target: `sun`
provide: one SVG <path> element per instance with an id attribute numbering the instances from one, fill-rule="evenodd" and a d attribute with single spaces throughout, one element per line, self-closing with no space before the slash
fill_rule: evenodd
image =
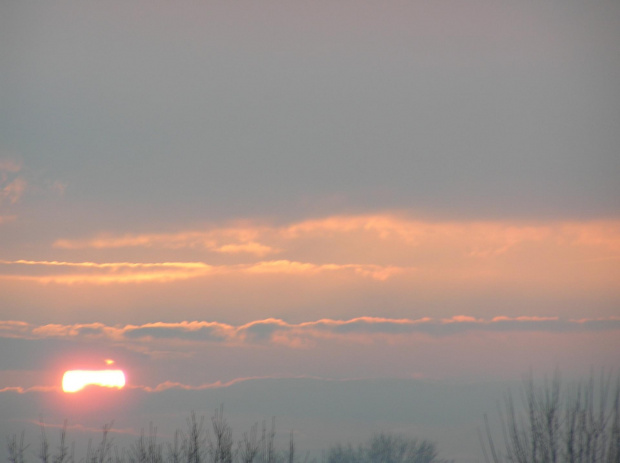
<path id="1" fill-rule="evenodd" d="M 71 370 L 64 373 L 62 381 L 62 388 L 65 393 L 72 393 L 80 391 L 85 387 L 91 385 L 110 388 L 115 388 L 122 389 L 125 385 L 125 376 L 123 370 Z"/>

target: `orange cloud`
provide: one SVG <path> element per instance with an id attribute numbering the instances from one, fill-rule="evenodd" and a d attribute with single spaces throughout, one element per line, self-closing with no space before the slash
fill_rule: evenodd
<path id="1" fill-rule="evenodd" d="M 352 271 L 354 274 L 382 281 L 404 270 L 396 267 L 386 267 L 375 265 L 339 264 L 324 264 L 318 265 L 310 263 L 290 261 L 288 260 L 278 260 L 276 261 L 266 261 L 245 267 L 245 272 L 260 274 L 316 274 L 324 272 L 345 271 Z"/>
<path id="2" fill-rule="evenodd" d="M 85 273 L 35 275 L 21 274 L 0 275 L 0 278 L 4 278 L 41 283 L 74 284 L 80 283 L 101 284 L 153 282 L 167 282 L 182 279 L 194 278 L 206 275 L 215 271 L 214 267 L 201 262 L 173 262 L 151 263 L 115 262 L 107 263 L 46 261 L 18 260 L 14 261 L 0 260 L 0 264 L 11 266 L 27 266 L 43 268 L 49 267 L 56 268 L 61 271 L 67 269 L 84 269 Z"/>
<path id="3" fill-rule="evenodd" d="M 620 221 L 564 222 L 523 223 L 515 222 L 434 222 L 411 219 L 403 216 L 385 214 L 383 215 L 337 216 L 305 221 L 278 227 L 246 224 L 242 227 L 212 227 L 203 231 L 183 231 L 178 233 L 111 236 L 104 235 L 88 240 L 57 240 L 53 246 L 64 249 L 107 248 L 123 248 L 202 249 L 218 253 L 245 254 L 261 257 L 274 252 L 284 253 L 287 260 L 310 261 L 309 254 L 323 262 L 327 260 L 339 263 L 361 262 L 379 264 L 368 260 L 402 260 L 408 258 L 425 261 L 429 258 L 425 251 L 440 251 L 437 259 L 447 256 L 460 259 L 474 258 L 479 259 L 498 257 L 525 246 L 567 250 L 579 248 L 588 254 L 620 253 Z M 330 254 L 339 258 L 327 258 Z"/>
<path id="4" fill-rule="evenodd" d="M 0 264 L 17 265 L 49 266 L 54 267 L 79 267 L 88 268 L 111 269 L 116 270 L 124 268 L 170 268 L 193 269 L 209 269 L 212 267 L 202 262 L 174 262 L 152 263 L 142 263 L 120 262 L 106 263 L 84 262 L 41 261 L 23 260 L 8 261 L 6 260 L 0 260 Z"/>
<path id="5" fill-rule="evenodd" d="M 255 242 L 251 241 L 246 243 L 238 244 L 230 244 L 224 245 L 214 248 L 215 251 L 222 253 L 228 253 L 233 254 L 246 253 L 255 255 L 259 257 L 262 257 L 271 253 L 278 252 L 278 250 L 262 244 Z"/>
<path id="6" fill-rule="evenodd" d="M 0 262 L 0 290 L 36 312 L 42 303 L 65 314 L 89 303 L 104 310 L 108 300 L 118 318 L 109 310 L 102 320 L 135 321 L 137 317 L 178 305 L 180 317 L 194 319 L 204 313 L 202 307 L 215 317 L 239 322 L 276 315 L 298 321 L 306 311 L 313 310 L 317 318 L 338 314 L 348 317 L 359 314 L 421 317 L 427 315 L 430 300 L 439 317 L 449 317 L 460 312 L 487 317 L 491 302 L 507 309 L 505 315 L 562 315 L 578 318 L 586 304 L 590 314 L 611 315 L 619 296 L 617 276 L 620 269 L 620 221 L 564 222 L 455 222 L 423 221 L 393 214 L 328 217 L 275 226 L 248 223 L 163 234 L 99 235 L 89 239 L 57 241 L 44 260 L 34 255 Z M 7 317 L 20 317 L 16 309 L 9 309 Z"/>
<path id="7" fill-rule="evenodd" d="M 44 268 L 49 267 L 62 269 L 84 269 L 90 271 L 84 273 L 33 275 L 16 274 L 0 275 L 0 278 L 30 281 L 41 283 L 72 284 L 83 283 L 100 284 L 153 282 L 167 282 L 207 276 L 218 274 L 236 274 L 240 273 L 255 274 L 273 274 L 312 275 L 326 272 L 345 271 L 359 276 L 383 281 L 402 270 L 394 267 L 384 267 L 373 265 L 360 265 L 350 264 L 342 265 L 332 264 L 318 265 L 307 263 L 284 260 L 274 261 L 263 261 L 252 264 L 228 265 L 213 266 L 200 262 L 179 262 L 145 263 L 116 262 L 108 263 L 17 260 L 13 261 L 0 260 L 0 264 L 11 266 L 28 266 Z M 92 274 L 91 270 L 100 271 Z"/>
<path id="8" fill-rule="evenodd" d="M 95 238 L 86 240 L 57 240 L 53 247 L 65 249 L 80 249 L 91 248 L 98 249 L 139 247 L 146 248 L 177 249 L 201 249 L 218 253 L 247 254 L 263 257 L 266 255 L 279 252 L 278 249 L 256 241 L 257 236 L 261 233 L 261 228 L 217 228 L 212 230 L 200 231 L 187 231 L 176 233 L 128 234 L 121 236 L 113 236 L 101 235 Z"/>

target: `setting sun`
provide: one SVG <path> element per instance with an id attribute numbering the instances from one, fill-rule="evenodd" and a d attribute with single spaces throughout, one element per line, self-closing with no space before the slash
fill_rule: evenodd
<path id="1" fill-rule="evenodd" d="M 125 376 L 122 370 L 72 370 L 64 373 L 62 383 L 62 388 L 64 392 L 69 393 L 77 392 L 87 386 L 92 385 L 103 387 L 122 389 L 125 385 Z"/>

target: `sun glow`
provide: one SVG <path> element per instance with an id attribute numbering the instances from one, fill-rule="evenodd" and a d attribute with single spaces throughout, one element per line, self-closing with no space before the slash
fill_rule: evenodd
<path id="1" fill-rule="evenodd" d="M 93 385 L 103 387 L 122 389 L 125 385 L 125 376 L 122 370 L 72 370 L 64 373 L 62 383 L 63 392 L 72 393 L 79 391 L 89 385 Z"/>

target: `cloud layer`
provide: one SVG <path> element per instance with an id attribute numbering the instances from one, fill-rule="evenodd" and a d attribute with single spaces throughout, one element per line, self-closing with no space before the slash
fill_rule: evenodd
<path id="1" fill-rule="evenodd" d="M 26 251 L 10 250 L 17 258 L 0 260 L 0 288 L 7 297 L 7 317 L 31 321 L 42 320 L 65 323 L 79 313 L 82 321 L 144 323 L 154 318 L 168 322 L 203 318 L 205 310 L 215 319 L 235 325 L 272 317 L 295 322 L 303 322 L 309 309 L 319 318 L 353 318 L 362 316 L 415 319 L 429 317 L 449 318 L 464 313 L 485 319 L 499 310 L 505 315 L 574 318 L 615 316 L 620 297 L 615 276 L 620 264 L 620 222 L 611 220 L 578 222 L 426 221 L 394 213 L 377 215 L 331 216 L 278 225 L 255 222 L 216 224 L 175 232 L 157 233 L 97 234 L 93 237 L 56 239 Z M 100 311 L 90 320 L 84 307 Z M 52 304 L 55 316 L 39 307 Z"/>
<path id="2" fill-rule="evenodd" d="M 446 336 L 469 332 L 513 332 L 517 331 L 562 333 L 612 331 L 620 331 L 620 317 L 611 317 L 603 319 L 584 319 L 568 320 L 555 317 L 514 317 L 498 316 L 491 319 L 481 319 L 468 316 L 456 316 L 446 319 L 421 318 L 416 320 L 363 317 L 347 320 L 324 319 L 294 324 L 278 319 L 257 320 L 238 326 L 217 322 L 197 321 L 172 323 L 158 322 L 139 325 L 113 326 L 97 323 L 63 325 L 59 324 L 37 325 L 16 321 L 0 321 L 0 336 L 13 339 L 30 339 L 97 340 L 112 343 L 118 342 L 154 344 L 161 343 L 227 343 L 232 345 L 262 343 L 286 344 L 292 347 L 304 346 L 308 340 L 318 341 L 327 338 L 338 338 L 347 342 L 358 342 L 360 338 L 377 342 L 387 342 L 419 333 L 437 336 Z"/>
<path id="3" fill-rule="evenodd" d="M 541 278 L 569 278 L 582 268 L 588 267 L 597 272 L 620 265 L 620 221 L 525 223 L 495 222 L 426 222 L 395 215 L 375 215 L 371 216 L 338 216 L 300 222 L 280 227 L 247 224 L 236 228 L 212 226 L 203 231 L 198 230 L 159 234 L 130 234 L 119 236 L 103 235 L 90 239 L 59 239 L 54 242 L 55 254 L 73 258 L 67 261 L 22 259 L 0 261 L 0 278 L 14 278 L 45 283 L 120 283 L 150 281 L 164 282 L 212 275 L 263 274 L 315 275 L 327 272 L 349 272 L 355 275 L 383 280 L 405 272 L 416 277 L 443 278 L 527 279 L 529 274 Z M 80 255 L 103 256 L 110 250 L 135 259 L 118 262 L 100 261 L 79 261 Z M 185 261 L 185 256 L 203 256 L 204 261 Z M 176 261 L 156 261 L 157 256 L 176 257 Z M 263 259 L 268 254 L 278 254 L 276 259 Z"/>

